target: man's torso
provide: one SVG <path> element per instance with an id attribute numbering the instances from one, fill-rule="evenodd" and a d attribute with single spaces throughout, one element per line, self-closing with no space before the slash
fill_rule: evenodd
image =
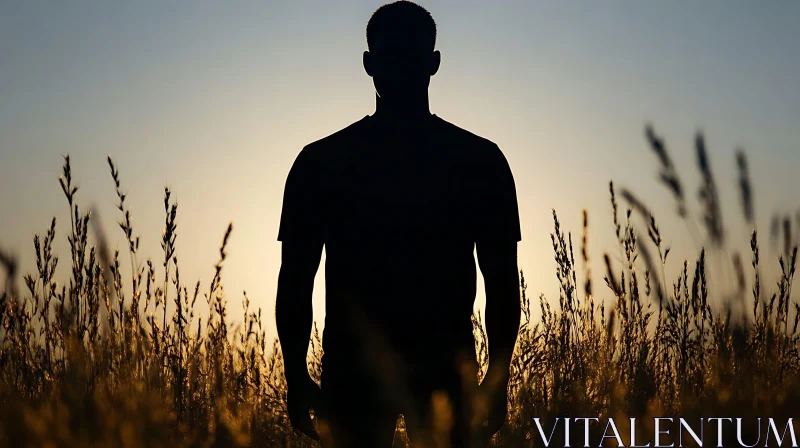
<path id="1" fill-rule="evenodd" d="M 369 356 L 386 351 L 413 358 L 435 358 L 473 344 L 471 317 L 476 290 L 476 272 L 474 259 L 476 198 L 480 193 L 485 168 L 497 146 L 433 115 L 423 126 L 404 131 L 385 126 L 375 117 L 367 117 L 330 136 L 309 145 L 304 150 L 316 168 L 322 233 L 326 251 L 326 310 L 324 345 L 327 354 L 342 356 L 346 353 Z"/>

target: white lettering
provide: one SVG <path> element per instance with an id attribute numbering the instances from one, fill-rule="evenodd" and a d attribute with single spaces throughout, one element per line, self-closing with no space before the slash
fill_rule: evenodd
<path id="1" fill-rule="evenodd" d="M 585 425 L 585 429 L 584 448 L 589 448 L 589 424 L 590 420 L 593 420 L 599 422 L 599 418 L 576 418 L 573 420 L 578 421 L 583 420 Z"/>
<path id="2" fill-rule="evenodd" d="M 614 423 L 613 418 L 609 418 L 599 445 L 598 444 L 598 448 L 603 448 L 603 440 L 607 438 L 615 438 L 618 444 L 618 448 L 624 448 L 625 446 Z M 614 436 L 607 435 L 609 426 L 613 429 Z"/>
<path id="3" fill-rule="evenodd" d="M 542 426 L 541 425 L 540 418 L 536 417 L 538 418 L 534 418 L 534 421 L 537 428 L 545 446 L 545 447 L 549 447 L 551 441 L 557 425 L 559 419 L 557 417 L 554 423 L 553 428 L 551 431 L 549 439 L 545 437 Z"/>
<path id="4" fill-rule="evenodd" d="M 778 442 L 778 446 L 782 445 L 784 437 L 786 436 L 786 432 L 787 428 L 788 428 L 792 442 L 792 448 L 798 448 L 796 437 L 792 423 L 792 418 L 789 418 L 786 426 L 784 429 L 783 433 L 779 438 L 776 426 L 772 418 L 768 419 L 769 426 L 772 430 L 775 437 Z M 769 436 L 769 430 L 766 436 L 765 447 L 767 447 Z"/>
<path id="5" fill-rule="evenodd" d="M 737 428 L 737 439 L 740 445 L 747 448 L 753 448 L 759 443 L 760 439 L 760 426 L 761 418 L 758 418 L 758 439 L 754 444 L 750 445 L 746 445 L 742 440 L 742 427 L 741 423 L 743 418 L 736 418 Z"/>
<path id="6" fill-rule="evenodd" d="M 732 419 L 730 418 L 709 418 L 708 421 L 712 421 L 716 420 L 718 423 L 717 422 L 717 427 L 718 443 L 717 448 L 721 448 L 723 447 L 722 442 L 722 426 L 723 426 L 722 422 L 723 420 L 732 421 Z"/>
<path id="7" fill-rule="evenodd" d="M 702 447 L 703 441 L 703 421 L 701 417 L 700 421 L 700 434 L 699 438 L 692 428 L 688 424 L 683 418 L 679 418 L 680 428 L 685 428 L 690 434 L 699 447 Z M 682 437 L 683 431 L 679 429 L 679 447 L 683 448 Z"/>
<path id="8" fill-rule="evenodd" d="M 650 442 L 649 442 L 645 445 L 636 445 L 636 431 L 635 424 L 636 418 L 630 418 L 630 437 L 631 443 L 630 448 L 649 448 L 650 446 Z"/>
<path id="9" fill-rule="evenodd" d="M 662 431 L 660 428 L 660 420 L 667 420 L 672 423 L 673 419 L 671 418 L 661 418 L 655 417 L 655 439 L 654 448 L 669 448 L 674 447 L 674 442 L 669 445 L 662 445 L 659 443 L 661 434 L 669 435 L 669 429 Z"/>

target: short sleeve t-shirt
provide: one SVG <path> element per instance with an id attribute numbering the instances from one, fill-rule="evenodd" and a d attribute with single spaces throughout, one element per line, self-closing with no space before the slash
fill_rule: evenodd
<path id="1" fill-rule="evenodd" d="M 471 317 L 476 291 L 475 243 L 522 240 L 515 186 L 508 162 L 497 145 L 433 115 L 422 124 L 407 130 L 382 123 L 378 118 L 367 116 L 335 134 L 305 146 L 294 162 L 286 181 L 278 240 L 314 241 L 325 245 L 326 296 L 324 342 L 325 351 L 366 349 L 378 340 L 399 351 L 439 351 L 457 343 L 472 343 Z"/>

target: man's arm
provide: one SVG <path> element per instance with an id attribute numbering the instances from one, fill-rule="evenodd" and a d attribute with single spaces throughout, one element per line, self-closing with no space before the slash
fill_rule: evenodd
<path id="1" fill-rule="evenodd" d="M 488 370 L 480 387 L 489 401 L 488 436 L 492 435 L 501 429 L 506 419 L 508 395 L 507 390 L 510 377 L 510 365 L 518 333 L 521 314 L 519 281 L 517 263 L 517 242 L 521 240 L 521 233 L 515 184 L 508 162 L 497 145 L 492 145 L 478 175 L 477 214 L 475 218 L 477 229 L 475 242 L 479 266 L 484 278 L 486 297 L 485 317 L 489 351 Z"/>
<path id="2" fill-rule="evenodd" d="M 487 337 L 489 341 L 489 364 L 485 381 L 488 381 L 490 386 L 504 389 L 508 385 L 510 364 L 517 338 L 521 315 L 519 280 L 517 265 L 517 242 L 503 241 L 501 242 L 477 242 L 476 247 L 478 262 L 484 279 L 486 296 L 485 317 Z"/>
<path id="3" fill-rule="evenodd" d="M 498 146 L 493 144 L 487 151 L 486 161 L 482 166 L 479 189 L 476 246 L 478 261 L 484 279 L 486 294 L 486 307 L 485 311 L 486 329 L 489 345 L 489 369 L 486 380 L 500 382 L 507 385 L 511 359 L 516 341 L 521 316 L 519 281 L 517 262 L 517 242 L 521 240 L 521 233 L 515 184 L 510 167 L 504 155 Z"/>
<path id="4" fill-rule="evenodd" d="M 308 373 L 306 360 L 313 321 L 312 294 L 315 276 L 320 262 L 323 244 L 316 242 L 285 241 L 282 245 L 282 262 L 279 275 L 275 315 L 278 335 L 283 353 L 285 374 L 289 386 L 299 378 L 307 377 Z"/>
<path id="5" fill-rule="evenodd" d="M 289 419 L 294 428 L 313 438 L 319 437 L 311 421 L 309 411 L 315 404 L 319 389 L 309 375 L 306 360 L 313 319 L 312 295 L 315 275 L 319 266 L 324 241 L 323 202 L 320 196 L 320 169 L 306 146 L 297 157 L 288 175 L 284 195 L 278 239 L 282 242 L 282 257 L 276 302 L 276 323 L 284 359 L 284 371 L 287 383 L 287 402 Z"/>
<path id="6" fill-rule="evenodd" d="M 287 177 L 284 193 L 278 240 L 282 241 L 282 256 L 276 303 L 276 323 L 280 342 L 284 357 L 284 369 L 289 385 L 298 378 L 308 377 L 306 358 L 313 320 L 312 295 L 314 280 L 320 262 L 324 239 L 322 235 L 322 218 L 320 194 L 320 171 L 311 151 L 307 145 L 300 151 L 291 168 Z"/>

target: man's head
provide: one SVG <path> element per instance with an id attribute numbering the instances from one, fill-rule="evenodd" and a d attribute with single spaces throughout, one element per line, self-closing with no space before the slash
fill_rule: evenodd
<path id="1" fill-rule="evenodd" d="M 367 24 L 366 34 L 368 47 L 363 56 L 364 67 L 368 75 L 372 77 L 379 96 L 391 101 L 422 94 L 427 90 L 431 76 L 437 72 L 440 64 L 440 53 L 434 50 L 436 37 L 436 24 L 429 12 L 413 2 L 401 0 L 384 5 L 375 11 Z"/>

